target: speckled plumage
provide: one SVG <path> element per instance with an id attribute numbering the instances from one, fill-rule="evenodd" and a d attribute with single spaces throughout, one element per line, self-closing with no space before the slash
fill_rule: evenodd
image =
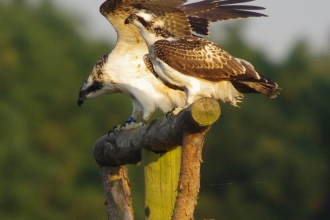
<path id="1" fill-rule="evenodd" d="M 127 18 L 135 9 L 147 9 L 151 11 L 162 20 L 169 31 L 179 35 L 190 35 L 192 30 L 198 34 L 207 35 L 208 33 L 209 22 L 238 19 L 240 18 L 259 17 L 266 17 L 267 15 L 254 11 L 263 10 L 263 7 L 246 5 L 237 5 L 241 3 L 251 2 L 255 0 L 205 0 L 185 5 L 182 5 L 188 1 L 186 0 L 111 0 L 107 0 L 101 5 L 100 10 L 101 14 L 103 15 L 111 22 L 115 20 L 122 20 L 123 17 Z"/>
<path id="2" fill-rule="evenodd" d="M 160 40 L 154 43 L 151 56 L 156 57 L 166 63 L 173 68 L 179 71 L 183 74 L 211 81 L 228 80 L 236 77 L 239 78 L 260 78 L 254 71 L 247 72 L 245 67 L 237 60 L 219 46 L 209 41 L 207 41 L 201 38 L 192 37 L 186 36 L 188 37 L 175 37 L 172 41 L 164 40 Z"/>
<path id="3" fill-rule="evenodd" d="M 142 57 L 149 52 L 137 28 L 124 24 L 124 20 L 135 10 L 143 8 L 149 9 L 161 19 L 171 32 L 181 35 L 192 35 L 192 32 L 207 35 L 209 22 L 250 17 L 261 17 L 265 15 L 253 11 L 264 9 L 259 7 L 246 8 L 236 4 L 252 1 L 250 0 L 234 0 L 216 1 L 206 0 L 182 6 L 187 0 L 107 0 L 101 5 L 100 10 L 101 14 L 108 20 L 117 32 L 117 41 L 113 50 L 97 62 L 90 75 L 80 89 L 78 103 L 80 105 L 87 99 L 94 98 L 106 94 L 110 94 L 119 92 L 130 96 L 133 106 L 133 112 L 131 117 L 136 120 L 140 115 L 145 123 L 157 107 L 165 112 L 179 106 L 184 106 L 186 99 L 185 93 L 179 88 L 173 85 L 167 83 L 163 83 L 152 74 L 145 65 Z"/>
<path id="4" fill-rule="evenodd" d="M 219 46 L 210 41 L 192 36 L 184 36 L 176 35 L 166 30 L 165 26 L 161 20 L 148 10 L 142 9 L 132 13 L 126 20 L 125 23 L 130 23 L 138 28 L 149 49 L 149 53 L 144 60 L 147 60 L 148 66 L 152 65 L 155 74 L 165 83 L 173 85 L 184 89 L 187 96 L 186 107 L 200 97 L 210 97 L 222 100 L 236 106 L 242 97 L 241 92 L 254 92 L 263 94 L 273 98 L 277 96 L 278 85 L 259 75 L 251 64 L 244 60 L 233 57 Z"/>

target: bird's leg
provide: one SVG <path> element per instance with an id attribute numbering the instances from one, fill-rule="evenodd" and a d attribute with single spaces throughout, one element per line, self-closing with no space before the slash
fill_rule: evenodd
<path id="1" fill-rule="evenodd" d="M 142 127 L 146 125 L 147 121 L 148 120 L 142 119 L 140 123 L 142 123 Z"/>
<path id="2" fill-rule="evenodd" d="M 152 112 L 145 111 L 143 115 L 142 119 L 139 123 L 133 122 L 129 124 L 126 125 L 123 129 L 123 130 L 127 130 L 136 128 L 145 126 L 145 125 L 151 116 L 152 114 Z"/>
<path id="3" fill-rule="evenodd" d="M 136 124 L 136 120 L 131 116 L 123 125 L 117 125 L 113 127 L 113 129 L 108 132 L 108 137 L 110 137 L 110 134 L 113 133 L 114 135 L 119 132 L 123 130 L 129 130 L 125 127 L 127 127 L 127 125 L 129 125 L 133 123 L 134 124 Z"/>
<path id="4" fill-rule="evenodd" d="M 143 114 L 143 119 L 139 122 L 137 123 L 135 119 L 134 119 L 132 115 L 124 124 L 125 125 L 123 125 L 119 127 L 119 131 L 126 130 L 128 130 L 136 128 L 145 126 L 145 125 L 149 119 L 152 113 L 151 111 L 151 113 L 147 111 Z"/>
<path id="5" fill-rule="evenodd" d="M 172 110 L 167 112 L 165 116 L 166 116 L 166 118 L 171 120 L 173 116 L 178 115 L 182 110 L 186 108 L 187 107 L 177 107 L 173 109 Z"/>
<path id="6" fill-rule="evenodd" d="M 171 120 L 173 116 L 177 115 L 175 114 L 174 113 L 176 109 L 177 108 L 173 108 L 173 109 L 169 111 L 165 114 L 166 118 Z"/>
<path id="7" fill-rule="evenodd" d="M 114 129 L 112 129 L 108 132 L 108 136 L 109 138 L 111 133 L 115 135 L 120 131 L 121 131 L 120 126 L 122 125 L 117 125 L 112 128 Z"/>
<path id="8" fill-rule="evenodd" d="M 120 130 L 122 131 L 123 130 L 128 130 L 140 127 L 143 127 L 146 123 L 147 121 L 143 119 L 142 118 L 141 122 L 137 123 L 133 117 L 130 117 L 125 123 L 124 125 L 120 126 Z"/>
<path id="9" fill-rule="evenodd" d="M 138 123 L 133 122 L 129 124 L 125 124 L 127 125 L 121 127 L 121 130 L 128 130 L 140 127 L 143 127 L 145 125 L 145 121 L 144 123 L 142 119 L 142 121 Z"/>
<path id="10" fill-rule="evenodd" d="M 172 115 L 175 116 L 173 115 L 178 115 L 182 110 L 186 108 L 187 107 L 178 107 L 172 110 Z"/>
<path id="11" fill-rule="evenodd" d="M 133 124 L 131 123 L 136 123 L 136 120 L 131 116 L 124 124 L 120 126 L 120 130 L 122 130 L 128 125 Z"/>
<path id="12" fill-rule="evenodd" d="M 172 119 L 173 115 L 173 111 L 176 109 L 174 107 L 173 109 L 167 112 L 166 113 L 165 115 L 167 119 Z"/>

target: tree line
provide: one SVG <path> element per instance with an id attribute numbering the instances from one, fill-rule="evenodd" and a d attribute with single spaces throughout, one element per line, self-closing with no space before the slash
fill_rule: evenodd
<path id="1" fill-rule="evenodd" d="M 119 94 L 87 101 L 80 109 L 76 104 L 78 90 L 99 57 L 111 50 L 112 45 L 102 42 L 89 40 L 80 35 L 77 26 L 80 22 L 74 20 L 47 1 L 32 7 L 23 0 L 0 3 L 0 76 L 1 82 L 0 95 L 0 159 L 0 215 L 5 219 L 85 219 L 106 218 L 102 185 L 99 169 L 93 159 L 92 147 L 97 138 L 103 135 L 114 126 L 126 120 L 131 111 L 130 99 Z M 196 219 L 210 218 L 223 219 L 325 219 L 330 216 L 329 172 L 330 150 L 330 138 L 328 130 L 330 126 L 330 108 L 327 96 L 330 92 L 330 44 L 326 45 L 329 49 L 326 54 L 312 54 L 308 41 L 297 41 L 283 62 L 275 63 L 266 58 L 263 51 L 251 47 L 243 40 L 244 32 L 234 26 L 225 32 L 228 37 L 219 43 L 233 55 L 250 61 L 260 74 L 268 76 L 279 84 L 282 89 L 278 98 L 272 100 L 259 95 L 246 95 L 240 109 L 220 103 L 222 110 L 221 118 L 208 132 L 204 146 L 200 195 L 196 211 Z M 136 219 L 143 219 L 143 172 L 139 166 L 129 166 Z M 154 117 L 162 115 L 159 111 Z"/>

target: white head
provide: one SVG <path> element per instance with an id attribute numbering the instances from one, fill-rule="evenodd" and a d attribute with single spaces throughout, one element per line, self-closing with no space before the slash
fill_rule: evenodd
<path id="1" fill-rule="evenodd" d="M 118 88 L 115 83 L 110 80 L 108 74 L 104 73 L 104 67 L 108 60 L 108 54 L 107 54 L 100 58 L 94 66 L 92 73 L 90 75 L 85 82 L 84 82 L 79 91 L 79 95 L 77 103 L 80 107 L 83 104 L 85 100 L 90 99 L 106 94 L 110 94 L 114 93 L 121 92 Z"/>
<path id="2" fill-rule="evenodd" d="M 159 19 L 158 20 L 157 16 L 150 11 L 146 9 L 139 9 L 141 10 L 136 10 L 132 13 L 130 15 L 125 21 L 125 24 L 129 24 L 130 23 L 134 25 L 139 28 L 139 29 L 144 27 L 146 30 L 158 28 L 163 28 L 164 26 L 163 22 Z"/>
<path id="3" fill-rule="evenodd" d="M 162 20 L 161 20 L 154 14 L 150 11 L 145 9 L 135 10 L 125 21 L 125 24 L 132 24 L 139 29 L 141 34 L 145 41 L 148 46 L 152 45 L 155 41 L 163 39 L 168 37 L 171 36 L 171 33 L 167 31 Z"/>

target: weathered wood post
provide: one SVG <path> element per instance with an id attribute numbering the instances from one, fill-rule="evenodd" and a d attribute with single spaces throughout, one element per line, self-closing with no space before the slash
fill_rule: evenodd
<path id="1" fill-rule="evenodd" d="M 155 172 L 146 173 L 145 184 L 148 188 L 146 191 L 146 205 L 145 209 L 146 219 L 151 220 L 165 219 L 180 220 L 184 220 L 193 219 L 193 213 L 197 200 L 200 183 L 200 166 L 204 136 L 211 126 L 220 116 L 220 107 L 217 101 L 209 98 L 203 98 L 198 100 L 177 115 L 170 119 L 160 118 L 153 121 L 147 126 L 141 128 L 120 132 L 110 139 L 106 136 L 101 137 L 94 145 L 94 156 L 96 161 L 101 167 L 102 173 L 107 171 L 107 175 L 103 175 L 107 205 L 107 209 L 109 214 L 109 219 L 133 219 L 133 211 L 131 207 L 129 187 L 124 187 L 123 184 L 108 184 L 115 180 L 122 182 L 127 181 L 127 185 L 129 186 L 128 180 L 125 175 L 113 177 L 114 175 L 112 171 L 109 173 L 105 167 L 119 167 L 126 164 L 135 164 L 141 161 L 141 152 L 143 148 L 147 151 L 143 154 L 146 167 L 152 163 L 153 166 L 158 167 Z M 118 198 L 113 193 L 115 192 L 122 192 L 122 202 L 111 198 Z M 152 152 L 167 152 L 172 150 L 171 154 L 156 155 Z M 172 151 L 175 149 L 182 144 L 182 155 L 180 150 Z M 180 162 L 167 162 L 172 160 L 176 160 L 180 156 Z M 160 187 L 160 184 L 165 185 L 171 185 L 171 187 Z M 116 217 L 112 218 L 113 214 L 109 212 L 116 212 Z M 179 175 L 179 184 L 177 181 L 176 175 Z M 171 198 L 176 197 L 175 203 Z M 114 191 L 113 187 L 120 187 Z M 121 206 L 114 211 L 114 207 Z M 162 213 L 162 217 L 156 213 Z M 163 198 L 163 202 L 158 202 Z"/>
<path id="2" fill-rule="evenodd" d="M 101 167 L 101 171 L 105 193 L 106 202 L 105 203 L 107 208 L 108 218 L 110 220 L 118 219 L 119 220 L 132 220 L 134 219 L 132 203 L 131 198 L 130 188 L 130 184 L 128 178 L 127 168 L 124 166 L 105 166 Z"/>
<path id="3" fill-rule="evenodd" d="M 146 220 L 161 219 L 166 219 L 170 220 L 172 215 L 177 194 L 177 187 L 179 179 L 179 175 L 181 158 L 181 149 L 182 148 L 178 147 L 173 150 L 165 153 L 155 153 L 151 151 L 145 150 L 142 151 L 142 164 L 144 168 L 145 182 L 145 209 L 144 211 Z"/>

